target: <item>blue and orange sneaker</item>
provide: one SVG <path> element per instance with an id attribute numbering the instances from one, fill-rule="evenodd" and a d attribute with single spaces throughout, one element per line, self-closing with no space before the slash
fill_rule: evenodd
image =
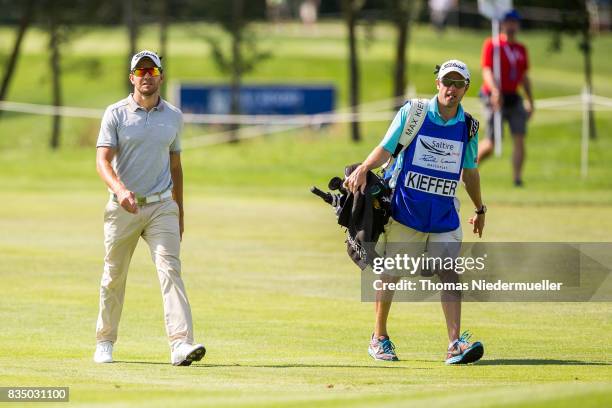
<path id="1" fill-rule="evenodd" d="M 390 340 L 388 336 L 380 336 L 379 338 L 375 338 L 373 333 L 371 339 L 368 349 L 368 352 L 371 357 L 376 360 L 385 361 L 397 361 L 399 360 L 395 352 L 395 346 Z"/>
<path id="2" fill-rule="evenodd" d="M 469 343 L 472 334 L 468 331 L 464 331 L 458 339 L 454 341 L 448 349 L 445 362 L 448 365 L 473 363 L 479 360 L 484 355 L 484 345 L 480 342 Z"/>

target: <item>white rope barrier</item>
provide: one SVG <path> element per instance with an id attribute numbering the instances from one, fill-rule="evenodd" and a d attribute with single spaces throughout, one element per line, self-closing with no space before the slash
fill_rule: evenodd
<path id="1" fill-rule="evenodd" d="M 396 113 L 388 108 L 403 102 L 403 98 L 391 98 L 362 104 L 357 108 L 364 113 L 352 113 L 350 107 L 343 108 L 335 111 L 313 115 L 246 115 L 216 114 L 196 114 L 184 113 L 184 123 L 208 125 L 228 125 L 232 124 L 243 125 L 239 129 L 199 135 L 184 139 L 183 144 L 183 149 L 190 149 L 226 143 L 235 140 L 242 140 L 255 138 L 261 136 L 289 131 L 311 126 L 315 127 L 335 123 L 349 123 L 357 120 L 361 122 L 386 122 L 391 120 Z M 27 114 L 48 115 L 59 115 L 67 117 L 101 119 L 104 111 L 100 109 L 36 104 L 5 101 L 0 101 L 0 110 Z M 571 95 L 561 97 L 557 97 L 535 100 L 537 110 L 566 111 L 583 111 L 586 97 L 588 102 L 589 95 Z M 594 111 L 612 111 L 612 98 L 595 95 L 590 95 L 590 101 Z M 478 97 L 466 97 L 463 101 L 465 105 L 476 106 L 481 103 Z"/>
<path id="2" fill-rule="evenodd" d="M 68 117 L 93 118 L 101 119 L 104 112 L 104 110 L 90 108 L 74 107 L 48 105 L 25 103 L 4 101 L 0 101 L 0 110 L 22 113 L 45 115 L 58 115 Z"/>
<path id="3" fill-rule="evenodd" d="M 242 140 L 255 138 L 265 135 L 269 135 L 302 128 L 305 126 L 299 125 L 274 125 L 274 127 L 256 125 L 235 130 L 236 131 L 226 131 L 203 135 L 189 138 L 182 141 L 182 150 L 228 143 L 234 140 Z"/>
<path id="4" fill-rule="evenodd" d="M 349 112 L 349 108 L 345 108 L 331 112 L 312 115 L 257 115 L 203 114 L 184 113 L 185 123 L 202 124 L 272 125 L 317 125 L 331 123 L 343 123 L 355 121 L 365 122 L 386 121 L 394 114 L 392 110 L 378 111 L 381 107 L 387 109 L 396 102 L 400 102 L 404 100 L 392 98 L 359 105 L 360 110 L 370 110 L 365 112 L 356 114 Z M 57 115 L 69 117 L 101 119 L 105 110 L 92 108 L 48 105 L 6 101 L 0 101 L 0 110 L 27 114 L 48 115 Z M 583 95 L 570 95 L 572 96 L 557 97 L 535 100 L 536 108 L 550 110 L 564 110 L 568 107 L 575 106 L 573 110 L 580 111 L 580 106 L 583 102 Z M 612 109 L 612 98 L 595 95 L 591 95 L 591 100 L 594 110 L 608 111 Z M 463 101 L 468 104 L 478 104 L 478 98 L 466 97 Z"/>

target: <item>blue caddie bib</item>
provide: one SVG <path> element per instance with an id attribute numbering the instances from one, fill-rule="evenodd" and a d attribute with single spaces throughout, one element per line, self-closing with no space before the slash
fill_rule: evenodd
<path id="1" fill-rule="evenodd" d="M 465 122 L 461 121 L 449 126 L 439 126 L 426 117 L 420 130 L 409 146 L 402 154 L 402 169 L 399 175 L 392 200 L 392 217 L 402 224 L 419 231 L 437 233 L 452 231 L 460 226 L 459 216 L 454 203 L 462 169 L 462 165 L 468 140 L 468 132 Z"/>

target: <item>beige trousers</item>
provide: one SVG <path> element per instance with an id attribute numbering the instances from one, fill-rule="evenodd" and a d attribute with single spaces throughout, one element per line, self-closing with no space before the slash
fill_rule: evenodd
<path id="1" fill-rule="evenodd" d="M 124 301 L 125 287 L 129 264 L 139 239 L 142 236 L 149 246 L 152 259 L 156 267 L 162 294 L 166 330 L 171 347 L 180 342 L 193 343 L 193 331 L 191 310 L 181 276 L 179 218 L 179 209 L 175 201 L 171 200 L 139 206 L 137 214 L 132 214 L 123 209 L 117 202 L 110 200 L 106 206 L 104 217 L 104 230 L 106 255 L 104 261 L 104 268 L 100 290 L 100 307 L 96 330 L 96 341 L 116 341 L 120 318 Z"/>

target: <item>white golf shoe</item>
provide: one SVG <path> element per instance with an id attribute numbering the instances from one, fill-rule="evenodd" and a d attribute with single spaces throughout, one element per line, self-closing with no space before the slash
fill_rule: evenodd
<path id="1" fill-rule="evenodd" d="M 112 354 L 113 348 L 113 343 L 110 341 L 103 341 L 96 344 L 96 350 L 94 356 L 94 362 L 99 363 L 109 363 L 113 362 Z"/>
<path id="2" fill-rule="evenodd" d="M 171 361 L 174 366 L 189 366 L 194 361 L 199 361 L 205 356 L 206 350 L 204 346 L 200 344 L 179 343 L 178 345 L 174 347 L 171 353 Z"/>

